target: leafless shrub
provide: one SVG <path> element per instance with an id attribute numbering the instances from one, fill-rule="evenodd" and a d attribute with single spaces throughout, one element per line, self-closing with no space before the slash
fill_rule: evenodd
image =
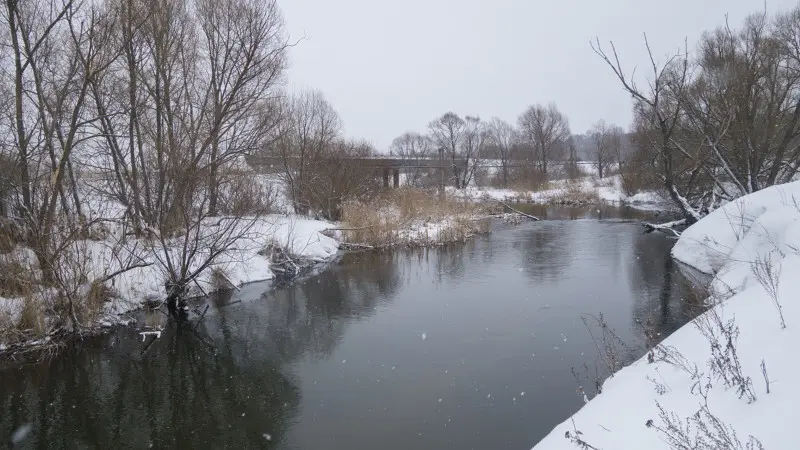
<path id="1" fill-rule="evenodd" d="M 657 362 L 664 362 L 673 366 L 690 375 L 691 379 L 699 379 L 702 374 L 699 370 L 696 364 L 691 363 L 683 354 L 674 347 L 668 345 L 660 344 L 652 348 L 648 353 L 648 362 L 652 363 Z"/>
<path id="2" fill-rule="evenodd" d="M 777 310 L 780 320 L 781 328 L 785 329 L 786 325 L 781 304 L 779 300 L 779 284 L 781 272 L 781 265 L 780 260 L 775 264 L 769 254 L 762 257 L 757 257 L 751 264 L 751 270 L 757 280 L 768 294 Z"/>
<path id="3" fill-rule="evenodd" d="M 631 352 L 630 347 L 623 341 L 607 323 L 604 318 L 603 313 L 598 316 L 590 315 L 583 315 L 581 318 L 592 339 L 598 351 L 598 357 L 612 377 L 622 366 L 624 360 L 621 352 Z M 595 335 L 593 328 L 599 328 L 599 335 Z"/>
<path id="4" fill-rule="evenodd" d="M 543 190 L 548 188 L 548 175 L 536 167 L 529 161 L 517 161 L 515 166 L 508 168 L 508 178 L 507 187 L 519 191 L 536 191 Z"/>
<path id="5" fill-rule="evenodd" d="M 585 450 L 599 450 L 598 448 L 591 445 L 583 439 L 583 433 L 577 429 L 573 418 L 572 420 L 573 428 L 572 432 L 569 431 L 565 432 L 565 438 L 575 445 L 579 448 Z"/>
<path id="6" fill-rule="evenodd" d="M 658 395 L 663 395 L 672 390 L 666 384 L 661 381 L 656 380 L 648 375 L 646 378 L 649 381 L 654 385 L 655 390 Z"/>
<path id="7" fill-rule="evenodd" d="M 594 365 L 594 373 L 590 374 L 588 365 L 584 362 L 583 367 L 583 372 L 580 376 L 574 368 L 571 368 L 571 372 L 577 384 L 576 393 L 588 402 L 589 399 L 587 394 L 581 381 L 582 379 L 589 383 L 591 383 L 595 391 L 594 396 L 598 395 L 602 393 L 602 382 L 597 364 Z"/>
<path id="8" fill-rule="evenodd" d="M 663 440 L 674 450 L 717 450 L 721 449 L 740 450 L 764 450 L 763 446 L 758 439 L 750 435 L 746 442 L 742 443 L 733 427 L 724 423 L 715 415 L 711 412 L 707 405 L 702 406 L 699 411 L 687 419 L 683 419 L 673 412 L 668 412 L 656 401 L 659 412 L 659 424 L 651 419 L 646 422 L 646 427 L 655 429 L 661 436 Z"/>
<path id="9" fill-rule="evenodd" d="M 694 323 L 710 345 L 711 355 L 708 364 L 712 375 L 723 382 L 726 388 L 734 388 L 740 398 L 746 398 L 749 403 L 755 401 L 756 397 L 751 378 L 744 375 L 743 370 L 736 347 L 740 331 L 733 318 L 723 321 L 719 311 L 720 306 L 718 305 L 696 319 Z"/>
<path id="10" fill-rule="evenodd" d="M 218 211 L 220 215 L 233 217 L 260 216 L 275 212 L 274 207 L 278 193 L 273 185 L 267 182 L 250 172 L 239 172 L 231 171 L 220 176 L 221 183 L 218 202 Z"/>
<path id="11" fill-rule="evenodd" d="M 330 220 L 341 220 L 341 203 L 350 199 L 366 199 L 374 197 L 381 189 L 374 169 L 364 165 L 358 158 L 372 155 L 375 151 L 370 145 L 362 142 L 339 140 L 334 143 L 307 168 L 307 175 L 312 182 L 304 184 L 301 198 L 305 199 L 309 208 L 309 212 L 316 216 Z"/>
<path id="12" fill-rule="evenodd" d="M 23 264 L 10 258 L 6 257 L 0 259 L 0 297 L 19 297 L 25 294 L 25 292 L 30 290 L 31 281 L 30 272 Z"/>

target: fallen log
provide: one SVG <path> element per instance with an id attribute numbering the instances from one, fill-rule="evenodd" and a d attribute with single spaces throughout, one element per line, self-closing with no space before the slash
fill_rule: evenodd
<path id="1" fill-rule="evenodd" d="M 642 226 L 646 229 L 645 233 L 649 233 L 657 231 L 667 233 L 672 233 L 676 237 L 680 237 L 681 233 L 674 228 L 676 227 L 685 226 L 687 223 L 686 219 L 682 219 L 661 224 L 656 224 L 645 222 L 641 222 Z"/>
<path id="2" fill-rule="evenodd" d="M 535 221 L 539 221 L 540 219 L 539 218 L 529 214 L 520 211 L 512 207 L 506 203 L 502 201 L 497 201 L 501 204 L 510 210 L 518 214 L 529 218 Z"/>

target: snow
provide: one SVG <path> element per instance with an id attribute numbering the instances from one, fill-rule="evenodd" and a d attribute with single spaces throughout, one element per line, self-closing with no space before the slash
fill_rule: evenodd
<path id="1" fill-rule="evenodd" d="M 717 316 L 724 322 L 734 319 L 740 333 L 735 347 L 744 377 L 750 377 L 756 400 L 752 402 L 740 397 L 734 388 L 726 388 L 721 380 L 712 376 L 707 397 L 707 409 L 728 428 L 734 430 L 742 444 L 746 444 L 750 436 L 755 436 L 768 449 L 794 448 L 793 418 L 800 400 L 800 393 L 792 383 L 800 364 L 794 356 L 800 337 L 800 278 L 793 275 L 800 272 L 800 211 L 793 198 L 800 198 L 800 182 L 766 189 L 726 204 L 687 229 L 676 244 L 672 253 L 676 259 L 706 273 L 713 274 L 711 309 L 667 338 L 661 345 L 674 349 L 703 374 L 698 381 L 683 370 L 658 358 L 651 363 L 644 357 L 618 372 L 604 383 L 602 391 L 569 419 L 557 426 L 534 448 L 539 449 L 570 449 L 579 448 L 567 437 L 581 431 L 579 438 L 593 449 L 670 449 L 665 436 L 655 427 L 667 428 L 659 415 L 658 402 L 667 414 L 674 414 L 685 423 L 702 408 L 705 401 L 698 393 L 698 386 L 704 391 L 710 375 L 711 343 L 701 332 L 699 325 Z M 776 293 L 787 327 L 782 328 L 778 306 L 754 274 L 753 263 L 767 260 L 775 267 Z M 761 369 L 762 360 L 766 368 L 770 392 Z M 690 435 L 697 437 L 698 427 L 692 426 Z"/>
<path id="2" fill-rule="evenodd" d="M 221 270 L 232 284 L 238 287 L 248 283 L 269 280 L 274 277 L 270 267 L 269 255 L 258 254 L 269 244 L 273 243 L 297 257 L 317 262 L 322 262 L 334 256 L 338 250 L 338 242 L 319 232 L 334 225 L 328 222 L 302 218 L 295 216 L 270 215 L 257 220 L 243 238 L 237 241 L 235 247 L 216 258 L 213 266 L 201 272 L 197 279 L 198 283 L 206 290 L 212 285 L 212 275 L 213 269 Z M 107 313 L 120 314 L 141 307 L 146 298 L 163 298 L 165 280 L 161 269 L 157 263 L 147 267 L 139 268 L 126 272 L 115 278 L 113 286 L 121 299 L 108 305 Z M 93 259 L 97 264 L 96 271 L 103 270 L 114 267 L 110 252 L 106 251 L 102 255 Z"/>
<path id="3" fill-rule="evenodd" d="M 242 238 L 237 240 L 234 247 L 215 258 L 213 265 L 202 271 L 197 278 L 197 284 L 189 287 L 194 295 L 201 294 L 200 287 L 207 292 L 211 290 L 214 270 L 219 270 L 237 287 L 248 283 L 269 280 L 275 277 L 270 267 L 270 254 L 259 255 L 270 243 L 280 247 L 295 257 L 314 262 L 323 262 L 333 257 L 338 251 L 338 241 L 320 233 L 325 229 L 334 226 L 329 222 L 304 218 L 296 216 L 270 215 L 261 218 L 244 221 L 248 227 Z M 158 260 L 163 258 L 163 248 L 143 240 L 133 241 L 120 248 L 114 235 L 115 231 L 111 230 L 105 239 L 80 241 L 75 246 L 78 260 L 86 265 L 90 280 L 102 279 L 128 265 L 127 257 L 132 256 L 134 262 L 148 265 L 131 269 L 114 277 L 106 283 L 115 292 L 115 298 L 106 304 L 99 324 L 119 323 L 125 319 L 119 316 L 142 307 L 147 300 L 161 300 L 165 294 L 165 272 Z M 7 320 L 13 323 L 18 320 L 23 299 L 0 298 L 0 322 Z M 35 258 L 30 250 L 19 248 L 11 255 L 0 255 L 35 267 Z M 181 251 L 182 237 L 169 242 L 169 253 L 176 259 Z M 214 232 L 214 223 L 204 223 L 201 227 L 201 234 Z M 207 248 L 200 248 L 198 262 L 202 261 Z M 124 256 L 120 262 L 119 254 Z"/>
<path id="4" fill-rule="evenodd" d="M 657 192 L 641 192 L 631 196 L 626 195 L 622 186 L 622 178 L 618 175 L 598 179 L 594 176 L 589 176 L 576 180 L 557 180 L 550 182 L 547 189 L 535 191 L 522 191 L 511 189 L 470 186 L 464 189 L 458 190 L 452 187 L 448 187 L 448 193 L 457 197 L 479 200 L 491 200 L 547 204 L 571 197 L 595 198 L 600 201 L 613 204 L 627 204 L 635 206 L 655 206 L 665 204 L 664 200 Z"/>

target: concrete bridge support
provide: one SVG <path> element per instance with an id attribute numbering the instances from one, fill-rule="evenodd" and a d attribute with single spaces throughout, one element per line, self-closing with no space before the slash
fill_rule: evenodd
<path id="1" fill-rule="evenodd" d="M 383 185 L 385 188 L 389 188 L 389 175 L 392 171 L 392 176 L 393 188 L 399 188 L 399 176 L 400 172 L 399 168 L 383 168 Z"/>

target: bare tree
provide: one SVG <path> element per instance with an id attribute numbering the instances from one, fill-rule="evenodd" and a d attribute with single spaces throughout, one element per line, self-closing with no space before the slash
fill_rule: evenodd
<path id="1" fill-rule="evenodd" d="M 115 56 L 114 48 L 109 49 L 108 36 L 114 26 L 115 17 L 98 7 L 81 9 L 73 1 L 28 3 L 9 1 L 6 5 L 5 25 L 11 42 L 6 48 L 14 62 L 13 75 L 3 70 L 3 83 L 12 86 L 13 111 L 2 124 L 12 137 L 18 167 L 21 198 L 18 205 L 28 232 L 28 243 L 37 256 L 44 283 L 52 281 L 54 264 L 58 257 L 53 240 L 57 222 L 72 231 L 86 226 L 72 162 L 80 146 L 98 137 L 90 127 L 99 119 L 88 106 L 90 81 L 102 76 Z"/>
<path id="2" fill-rule="evenodd" d="M 467 125 L 464 119 L 452 112 L 448 112 L 429 123 L 428 127 L 431 134 L 431 138 L 440 151 L 440 158 L 444 159 L 446 156 L 450 161 L 453 173 L 452 178 L 457 188 L 463 187 L 460 182 L 462 172 L 466 170 L 462 165 L 459 159 L 459 150 L 463 140 Z"/>
<path id="3" fill-rule="evenodd" d="M 636 114 L 634 141 L 648 150 L 651 168 L 661 180 L 666 192 L 690 224 L 723 201 L 792 179 L 800 166 L 800 98 L 797 94 L 800 83 L 800 45 L 796 34 L 800 24 L 800 7 L 771 19 L 765 11 L 748 17 L 740 29 L 734 29 L 728 24 L 703 34 L 694 57 L 690 57 L 687 44 L 684 50 L 661 65 L 656 63 L 650 51 L 652 72 L 648 90 L 642 90 L 623 72 L 613 44 L 609 55 L 594 41 L 593 48 L 614 71 L 624 88 L 633 97 Z"/>
<path id="4" fill-rule="evenodd" d="M 687 222 L 692 223 L 700 219 L 701 213 L 679 189 L 677 181 L 682 175 L 693 181 L 704 169 L 704 163 L 701 158 L 697 164 L 690 164 L 688 169 L 683 168 L 687 164 L 680 164 L 681 160 L 696 162 L 700 159 L 689 153 L 679 140 L 677 129 L 684 112 L 681 100 L 686 90 L 688 74 L 688 55 L 686 51 L 669 59 L 666 63 L 659 67 L 652 55 L 648 42 L 645 36 L 645 44 L 650 55 L 652 78 L 647 91 L 640 90 L 632 79 L 624 73 L 615 48 L 612 42 L 610 56 L 603 49 L 598 40 L 592 43 L 592 48 L 607 64 L 613 71 L 624 88 L 634 99 L 635 124 L 641 137 L 639 141 L 645 144 L 652 155 L 656 170 L 662 180 L 665 191 L 683 214 Z"/>
<path id="5" fill-rule="evenodd" d="M 499 118 L 495 117 L 487 125 L 487 133 L 488 144 L 500 162 L 500 166 L 502 177 L 502 183 L 503 187 L 508 187 L 509 169 L 509 164 L 513 147 L 515 142 L 518 138 L 517 133 L 513 126 L 507 122 Z"/>
<path id="6" fill-rule="evenodd" d="M 622 141 L 624 133 L 622 129 L 618 126 L 606 123 L 604 120 L 600 120 L 592 126 L 588 133 L 594 144 L 595 155 L 600 179 L 607 173 L 607 168 L 614 163 L 619 163 L 622 153 Z"/>
<path id="7" fill-rule="evenodd" d="M 531 106 L 519 117 L 518 122 L 521 139 L 532 148 L 538 168 L 546 177 L 549 162 L 562 158 L 567 149 L 568 141 L 571 134 L 567 118 L 557 109 L 556 104 L 551 104 L 544 106 L 539 104 Z"/>
<path id="8" fill-rule="evenodd" d="M 609 137 L 609 126 L 603 119 L 594 124 L 588 133 L 594 145 L 595 156 L 597 164 L 599 176 L 602 180 L 604 176 L 604 169 L 609 162 L 611 155 Z"/>
<path id="9" fill-rule="evenodd" d="M 281 173 L 289 197 L 292 201 L 296 212 L 303 214 L 309 213 L 312 206 L 305 194 L 314 182 L 314 168 L 336 141 L 341 138 L 341 120 L 336 112 L 320 91 L 304 91 L 283 100 L 283 120 L 280 125 L 274 147 L 275 154 L 282 158 L 283 166 Z"/>
<path id="10" fill-rule="evenodd" d="M 95 145 L 94 168 L 105 175 L 105 186 L 97 190 L 126 207 L 125 216 L 133 223 L 138 234 L 148 235 L 154 243 L 152 256 L 163 270 L 171 309 L 178 312 L 191 282 L 248 233 L 264 209 L 254 209 L 248 217 L 229 216 L 218 219 L 220 195 L 241 165 L 242 157 L 269 143 L 280 120 L 276 106 L 289 43 L 285 36 L 283 18 L 274 0 L 224 0 L 218 3 L 205 0 L 161 0 L 153 2 L 118 0 L 108 2 L 120 24 L 108 41 L 118 46 L 121 56 L 115 59 L 107 76 L 90 80 L 94 109 L 101 118 L 95 125 L 103 139 Z"/>
<path id="11" fill-rule="evenodd" d="M 428 159 L 432 157 L 434 145 L 430 137 L 412 132 L 408 132 L 394 139 L 390 147 L 390 154 L 408 160 L 412 165 Z M 411 168 L 411 172 L 407 175 L 407 184 L 414 186 L 418 186 L 421 184 L 423 175 L 427 172 L 422 168 L 418 166 Z"/>
<path id="12" fill-rule="evenodd" d="M 788 181 L 798 166 L 797 138 L 800 134 L 800 105 L 796 93 L 800 85 L 800 72 L 796 63 L 796 50 L 792 49 L 795 29 L 799 22 L 792 23 L 791 14 L 780 16 L 773 25 L 765 12 L 749 16 L 745 21 L 742 30 L 733 30 L 728 24 L 705 34 L 700 42 L 696 64 L 696 74 L 686 95 L 687 116 L 693 131 L 711 151 L 717 176 L 735 187 L 735 193 L 725 192 L 726 197 L 753 192 L 779 181 Z"/>
<path id="13" fill-rule="evenodd" d="M 485 125 L 479 117 L 465 116 L 465 122 L 464 137 L 461 143 L 461 150 L 460 155 L 464 162 L 464 169 L 461 175 L 461 179 L 456 183 L 463 188 L 468 186 L 472 181 L 480 165 L 488 139 L 488 135 Z"/>
<path id="14" fill-rule="evenodd" d="M 283 20 L 275 0 L 198 0 L 197 9 L 204 42 L 203 65 L 209 70 L 203 74 L 208 87 L 211 127 L 208 138 L 208 175 L 209 215 L 216 216 L 220 184 L 220 171 L 223 166 L 236 159 L 260 149 L 268 143 L 267 138 L 277 126 L 280 117 L 272 107 L 277 101 L 279 92 L 273 89 L 280 81 L 286 65 L 286 50 L 289 45 L 283 34 Z"/>

